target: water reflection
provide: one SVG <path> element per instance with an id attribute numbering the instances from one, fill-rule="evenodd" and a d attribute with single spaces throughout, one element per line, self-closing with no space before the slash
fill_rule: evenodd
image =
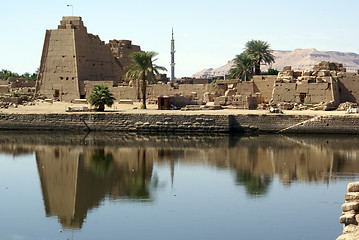
<path id="1" fill-rule="evenodd" d="M 153 159 L 147 161 L 145 149 L 136 149 L 136 153 L 125 149 L 122 151 L 115 148 L 91 148 L 60 146 L 47 146 L 36 149 L 36 158 L 41 184 L 46 214 L 48 216 L 57 216 L 63 228 L 81 228 L 88 211 L 99 206 L 106 196 L 112 199 L 125 198 L 138 201 L 150 201 L 150 195 L 148 187 L 152 174 Z"/>
<path id="2" fill-rule="evenodd" d="M 271 182 L 271 178 L 263 176 L 253 176 L 251 172 L 247 170 L 242 170 L 244 171 L 236 171 L 236 180 L 237 184 L 245 186 L 246 190 L 247 193 L 252 196 L 260 196 L 266 194 L 268 190 L 268 188 Z"/>
<path id="3" fill-rule="evenodd" d="M 148 135 L 124 134 L 100 134 L 92 133 L 85 138 L 80 134 L 41 133 L 37 134 L 29 133 L 10 133 L 0 135 L 0 151 L 13 154 L 23 154 L 27 152 L 35 152 L 45 208 L 46 216 L 57 216 L 60 222 L 64 228 L 77 229 L 81 228 L 87 215 L 90 210 L 98 207 L 104 199 L 126 199 L 137 202 L 146 202 L 157 201 L 151 194 L 151 187 L 157 184 L 159 180 L 153 175 L 154 165 L 167 166 L 171 174 L 171 184 L 175 184 L 176 164 L 186 165 L 209 166 L 226 170 L 230 173 L 234 173 L 234 183 L 240 188 L 244 188 L 249 197 L 265 197 L 270 189 L 271 183 L 276 176 L 282 183 L 289 187 L 293 181 L 316 182 L 330 182 L 340 178 L 353 179 L 359 172 L 358 158 L 359 154 L 359 138 L 354 136 L 347 137 L 341 136 L 280 136 L 274 135 L 252 136 L 231 136 L 227 135 L 209 136 L 163 135 L 152 136 Z"/>

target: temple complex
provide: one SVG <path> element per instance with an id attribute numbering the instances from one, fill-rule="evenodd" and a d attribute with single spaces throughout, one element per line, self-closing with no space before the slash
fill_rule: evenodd
<path id="1" fill-rule="evenodd" d="M 310 109 L 317 110 L 334 110 L 342 103 L 350 102 L 357 104 L 359 97 L 359 77 L 358 73 L 346 72 L 343 64 L 323 61 L 319 63 L 311 70 L 295 71 L 289 66 L 285 67 L 278 75 L 258 75 L 253 77 L 251 81 L 244 82 L 238 79 L 219 80 L 214 84 L 198 81 L 177 82 L 173 81 L 166 84 L 161 80 L 156 84 L 149 84 L 147 88 L 147 98 L 150 103 L 157 104 L 159 96 L 170 96 L 172 105 L 182 108 L 188 105 L 214 105 L 220 107 L 231 107 L 245 109 L 265 109 L 273 106 L 277 106 L 285 110 L 293 109 L 298 110 Z M 63 17 L 58 29 L 46 31 L 42 55 L 36 87 L 36 92 L 39 96 L 55 100 L 69 102 L 75 99 L 87 99 L 89 94 L 96 85 L 103 84 L 108 87 L 117 100 L 128 100 L 137 101 L 141 97 L 136 86 L 130 82 L 126 82 L 123 78 L 126 72 L 126 67 L 131 61 L 129 53 L 141 51 L 140 46 L 135 45 L 129 40 L 111 40 L 106 45 L 97 35 L 89 34 L 80 17 Z M 171 78 L 174 78 L 174 40 L 172 35 L 171 46 L 172 59 L 171 64 Z"/>
<path id="2" fill-rule="evenodd" d="M 80 98 L 86 98 L 94 85 L 102 83 L 112 86 L 117 86 L 124 74 L 124 67 L 128 64 L 129 60 L 128 53 L 141 50 L 139 46 L 132 46 L 131 41 L 121 40 L 122 41 L 113 40 L 107 45 L 96 35 L 87 33 L 87 29 L 84 25 L 81 17 L 71 17 L 63 17 L 57 30 L 46 30 L 44 44 L 38 76 L 36 89 L 37 93 L 47 97 L 64 101 L 69 101 Z"/>

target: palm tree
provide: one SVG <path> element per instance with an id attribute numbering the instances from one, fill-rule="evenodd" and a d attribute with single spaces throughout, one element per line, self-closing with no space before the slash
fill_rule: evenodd
<path id="1" fill-rule="evenodd" d="M 252 77 L 254 75 L 253 71 L 256 62 L 254 58 L 250 55 L 245 52 L 237 56 L 234 60 L 234 65 L 231 69 L 229 73 L 230 77 L 233 78 L 238 78 L 242 80 L 243 81 L 249 81 Z"/>
<path id="2" fill-rule="evenodd" d="M 97 107 L 97 110 L 100 111 L 104 111 L 105 105 L 109 106 L 110 107 L 113 105 L 115 98 L 114 98 L 112 93 L 108 90 L 110 89 L 102 84 L 94 87 L 89 98 L 89 101 L 90 105 Z"/>
<path id="3" fill-rule="evenodd" d="M 260 67 L 261 63 L 268 64 L 274 63 L 275 62 L 274 57 L 270 48 L 270 44 L 264 41 L 256 40 L 252 40 L 248 42 L 245 44 L 246 48 L 245 52 L 246 52 L 254 57 L 256 61 L 255 68 L 255 74 L 258 75 L 260 74 Z"/>
<path id="4" fill-rule="evenodd" d="M 142 102 L 143 100 L 142 108 L 146 110 L 146 95 L 147 79 L 154 79 L 154 74 L 159 74 L 159 70 L 161 70 L 166 71 L 167 69 L 163 67 L 154 64 L 152 63 L 158 59 L 153 59 L 154 57 L 158 55 L 158 53 L 150 51 L 148 52 L 134 52 L 129 55 L 132 61 L 132 63 L 127 67 L 128 71 L 125 75 L 126 78 L 130 78 L 134 79 L 141 80 L 142 84 L 141 88 L 142 92 Z"/>

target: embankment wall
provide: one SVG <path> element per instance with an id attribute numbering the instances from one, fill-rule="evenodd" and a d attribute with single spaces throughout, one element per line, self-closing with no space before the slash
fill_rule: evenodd
<path id="1" fill-rule="evenodd" d="M 171 113 L 161 113 L 157 114 L 143 113 L 100 113 L 44 114 L 8 114 L 2 113 L 0 116 L 0 130 L 58 130 L 85 131 L 89 130 L 98 131 L 113 131 L 166 132 L 269 132 L 292 133 L 343 133 L 359 134 L 359 116 L 355 115 L 335 116 L 323 116 L 317 117 L 308 115 L 256 114 L 226 114 L 222 115 L 193 113 L 189 114 Z"/>

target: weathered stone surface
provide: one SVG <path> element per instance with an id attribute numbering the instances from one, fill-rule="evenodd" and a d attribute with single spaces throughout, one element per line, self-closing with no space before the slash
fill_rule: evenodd
<path id="1" fill-rule="evenodd" d="M 344 203 L 342 206 L 342 210 L 343 212 L 347 212 L 353 210 L 358 210 L 359 208 L 359 202 L 346 202 L 348 203 Z"/>
<path id="2" fill-rule="evenodd" d="M 226 97 L 224 96 L 220 97 L 217 97 L 214 102 L 214 105 L 217 106 L 222 106 L 226 105 Z"/>
<path id="3" fill-rule="evenodd" d="M 356 216 L 355 213 L 351 212 L 347 212 L 349 213 L 346 213 L 340 217 L 340 223 L 347 225 L 352 224 L 357 225 L 357 222 L 355 216 Z"/>
<path id="4" fill-rule="evenodd" d="M 313 71 L 308 70 L 304 70 L 306 71 L 303 71 L 302 76 L 311 76 Z"/>
<path id="5" fill-rule="evenodd" d="M 133 105 L 133 101 L 130 99 L 120 99 L 118 103 L 121 104 L 128 104 Z"/>
<path id="6" fill-rule="evenodd" d="M 358 240 L 359 238 L 359 232 L 355 232 L 351 233 L 342 235 L 341 236 L 336 239 L 338 240 Z"/>
<path id="7" fill-rule="evenodd" d="M 345 199 L 346 201 L 350 201 L 359 200 L 359 192 L 350 192 L 346 194 L 345 195 Z"/>
<path id="8" fill-rule="evenodd" d="M 345 226 L 343 229 L 343 234 L 352 233 L 358 230 L 358 226 L 353 224 L 352 224 Z"/>
<path id="9" fill-rule="evenodd" d="M 351 182 L 353 183 L 349 183 L 347 188 L 348 192 L 359 192 L 359 182 Z"/>
<path id="10" fill-rule="evenodd" d="M 225 96 L 232 96 L 236 95 L 236 94 L 235 90 L 231 89 L 229 89 L 225 92 Z"/>

